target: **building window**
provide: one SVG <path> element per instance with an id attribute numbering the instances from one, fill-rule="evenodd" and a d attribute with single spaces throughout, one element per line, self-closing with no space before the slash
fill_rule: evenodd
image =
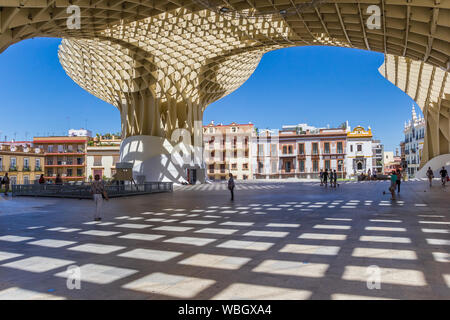
<path id="1" fill-rule="evenodd" d="M 213 133 L 214 132 L 214 128 L 209 128 L 209 133 Z"/>
<path id="2" fill-rule="evenodd" d="M 276 157 L 277 155 L 277 145 L 275 144 L 271 144 L 271 156 Z"/>
<path id="3" fill-rule="evenodd" d="M 234 158 L 237 158 L 237 152 L 236 149 L 233 153 Z"/>
<path id="4" fill-rule="evenodd" d="M 50 154 L 51 153 L 53 152 L 53 145 L 48 145 L 47 150 Z"/>
<path id="5" fill-rule="evenodd" d="M 353 145 L 350 145 L 350 152 L 353 152 Z"/>
<path id="6" fill-rule="evenodd" d="M 313 172 L 318 172 L 319 170 L 318 160 L 313 160 Z"/>
<path id="7" fill-rule="evenodd" d="M 63 145 L 58 145 L 58 152 L 60 153 L 64 152 Z"/>
<path id="8" fill-rule="evenodd" d="M 237 170 L 237 165 L 238 164 L 234 163 L 232 165 L 232 170 Z"/>
<path id="9" fill-rule="evenodd" d="M 23 184 L 24 184 L 28 185 L 30 182 L 29 175 L 24 175 L 23 180 Z"/>
<path id="10" fill-rule="evenodd" d="M 330 144 L 331 143 L 328 142 L 324 143 L 324 152 L 325 154 L 329 154 L 330 152 Z"/>
<path id="11" fill-rule="evenodd" d="M 16 158 L 15 157 L 11 157 L 10 160 L 10 168 L 11 168 L 15 169 L 17 164 L 16 162 Z"/>
<path id="12" fill-rule="evenodd" d="M 113 156 L 113 164 L 115 167 L 116 163 L 118 163 L 120 160 L 120 156 Z"/>
<path id="13" fill-rule="evenodd" d="M 299 162 L 299 166 L 300 172 L 304 172 L 305 170 L 305 165 L 304 160 L 300 160 Z"/>
<path id="14" fill-rule="evenodd" d="M 312 146 L 312 153 L 313 155 L 317 155 L 318 153 L 318 145 L 317 143 L 313 143 Z"/>
<path id="15" fill-rule="evenodd" d="M 83 172 L 82 169 L 77 169 L 77 175 L 78 177 L 82 177 L 83 176 Z"/>
<path id="16" fill-rule="evenodd" d="M 69 168 L 67 170 L 67 176 L 72 177 L 73 175 L 73 169 Z"/>
<path id="17" fill-rule="evenodd" d="M 299 147 L 299 153 L 300 155 L 304 155 L 304 143 L 302 143 L 298 145 Z"/>
<path id="18" fill-rule="evenodd" d="M 101 166 L 102 164 L 102 156 L 94 156 L 94 166 Z"/>
<path id="19" fill-rule="evenodd" d="M 39 170 L 41 167 L 41 160 L 40 158 L 36 158 L 35 161 L 35 170 Z"/>
<path id="20" fill-rule="evenodd" d="M 0 171 L 3 171 L 2 165 L 3 167 L 3 160 L 1 156 L 0 158 Z"/>
<path id="21" fill-rule="evenodd" d="M 338 160 L 338 167 L 337 171 L 341 172 L 343 167 L 343 160 Z"/>
<path id="22" fill-rule="evenodd" d="M 325 169 L 328 169 L 329 171 L 330 167 L 330 160 L 325 160 Z"/>
<path id="23" fill-rule="evenodd" d="M 258 156 L 260 156 L 260 157 L 264 156 L 264 145 L 262 144 L 258 144 Z"/>
<path id="24" fill-rule="evenodd" d="M 232 127 L 231 130 L 233 133 L 237 132 L 237 128 L 236 127 Z"/>
<path id="25" fill-rule="evenodd" d="M 210 155 L 212 159 L 213 158 L 215 157 L 215 151 L 211 151 Z"/>
<path id="26" fill-rule="evenodd" d="M 30 165 L 29 167 L 29 158 L 24 158 L 24 163 L 23 165 L 24 169 L 29 169 Z"/>
<path id="27" fill-rule="evenodd" d="M 357 151 L 360 152 L 362 151 L 362 144 L 358 144 L 357 147 Z"/>
<path id="28" fill-rule="evenodd" d="M 244 163 L 243 165 L 243 169 L 246 170 L 248 170 L 248 163 Z"/>
<path id="29" fill-rule="evenodd" d="M 362 166 L 362 162 L 358 162 L 357 165 L 357 170 L 362 170 L 363 164 Z"/>
<path id="30" fill-rule="evenodd" d="M 337 142 L 337 152 L 338 154 L 342 154 L 343 152 L 343 146 L 342 142 Z"/>
<path id="31" fill-rule="evenodd" d="M 293 149 L 291 145 L 289 145 L 288 148 L 288 154 L 292 154 L 293 153 Z"/>
<path id="32" fill-rule="evenodd" d="M 287 146 L 283 146 L 283 154 L 287 154 Z"/>

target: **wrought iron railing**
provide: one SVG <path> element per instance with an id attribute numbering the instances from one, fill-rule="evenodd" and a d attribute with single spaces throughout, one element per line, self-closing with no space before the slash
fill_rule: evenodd
<path id="1" fill-rule="evenodd" d="M 87 199 L 92 198 L 90 182 L 85 184 L 77 185 L 65 184 L 61 185 L 49 184 L 15 185 L 12 185 L 12 196 L 33 196 L 52 197 L 75 198 Z M 144 182 L 146 183 L 136 185 L 134 184 L 115 184 L 105 185 L 105 190 L 110 198 L 133 195 L 145 194 L 163 192 L 173 192 L 173 182 Z"/>

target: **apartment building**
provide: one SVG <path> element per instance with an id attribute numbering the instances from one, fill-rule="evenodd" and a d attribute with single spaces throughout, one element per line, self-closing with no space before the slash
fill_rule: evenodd
<path id="1" fill-rule="evenodd" d="M 120 154 L 120 145 L 97 145 L 95 146 L 87 146 L 87 155 L 86 159 L 87 173 L 88 179 L 91 180 L 98 174 L 102 178 L 111 179 L 116 172 L 116 163 L 119 162 Z"/>
<path id="2" fill-rule="evenodd" d="M 4 176 L 7 171 L 9 174 L 11 184 L 30 184 L 39 179 L 40 175 L 44 173 L 43 169 L 44 159 L 44 153 L 42 149 L 31 147 L 31 143 L 28 143 L 20 145 L 16 143 L 9 144 L 5 142 L 0 145 L 0 178 Z"/>
<path id="3" fill-rule="evenodd" d="M 235 179 L 242 180 L 252 179 L 251 155 L 252 153 L 252 139 L 255 135 L 255 129 L 253 124 L 242 124 L 232 123 L 228 125 L 219 124 L 215 125 L 213 121 L 211 123 L 203 127 L 204 156 L 204 160 L 206 164 L 207 176 L 209 180 L 223 180 L 227 179 L 229 173 L 233 174 Z"/>
<path id="4" fill-rule="evenodd" d="M 253 179 L 266 179 L 275 178 L 279 168 L 279 129 L 265 129 L 259 131 L 252 139 L 252 157 Z"/>
<path id="5" fill-rule="evenodd" d="M 290 177 L 311 179 L 319 177 L 319 172 L 325 169 L 337 170 L 340 177 L 345 177 L 346 173 L 344 164 L 346 140 L 347 133 L 345 128 L 313 128 L 305 131 L 281 130 L 279 138 L 279 170 L 277 174 L 279 178 L 290 178 Z"/>
<path id="6" fill-rule="evenodd" d="M 54 136 L 52 137 L 35 137 L 33 140 L 33 145 L 44 151 L 45 160 L 44 165 L 45 172 L 44 174 L 46 179 L 51 181 L 55 179 L 59 173 L 64 182 L 75 181 L 85 181 L 87 178 L 86 164 L 87 144 L 90 138 L 86 136 Z"/>
<path id="7" fill-rule="evenodd" d="M 410 177 L 414 177 L 415 173 L 420 169 L 420 165 L 422 154 L 425 132 L 425 119 L 419 115 L 418 117 L 413 106 L 412 109 L 412 119 L 407 122 L 404 126 L 405 144 L 405 158 L 407 166 L 407 172 Z"/>

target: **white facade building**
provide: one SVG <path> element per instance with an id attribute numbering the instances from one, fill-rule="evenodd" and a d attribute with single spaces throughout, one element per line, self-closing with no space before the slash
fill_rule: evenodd
<path id="1" fill-rule="evenodd" d="M 278 173 L 279 167 L 279 129 L 273 129 L 271 130 L 267 129 L 259 130 L 258 135 L 252 138 L 252 158 L 253 178 L 270 178 L 271 175 Z"/>
<path id="2" fill-rule="evenodd" d="M 102 178 L 111 179 L 115 173 L 115 166 L 118 161 L 119 163 L 120 151 L 120 146 L 116 145 L 111 145 L 107 146 L 87 146 L 87 156 L 86 161 L 87 169 L 86 174 L 88 179 L 90 180 L 94 178 L 97 173 Z"/>
<path id="3" fill-rule="evenodd" d="M 407 172 L 410 177 L 413 177 L 418 170 L 419 170 L 423 147 L 425 132 L 425 119 L 419 115 L 418 117 L 413 106 L 412 109 L 412 119 L 407 122 L 404 127 L 405 141 L 405 157 L 407 164 Z"/>
<path id="4" fill-rule="evenodd" d="M 370 126 L 367 131 L 361 126 L 357 126 L 351 131 L 347 133 L 346 168 L 348 175 L 359 175 L 363 173 L 367 174 L 370 169 L 371 174 L 373 171 L 373 159 L 372 138 L 372 134 Z"/>

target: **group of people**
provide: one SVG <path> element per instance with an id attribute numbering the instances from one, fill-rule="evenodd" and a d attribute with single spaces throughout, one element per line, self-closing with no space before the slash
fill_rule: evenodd
<path id="1" fill-rule="evenodd" d="M 328 180 L 330 183 L 330 187 L 334 187 L 338 186 L 337 181 L 337 173 L 335 169 L 334 172 L 331 168 L 328 172 L 328 168 L 323 171 L 321 170 L 319 174 L 320 178 L 320 184 L 321 186 L 325 185 L 327 188 L 328 184 Z"/>
<path id="2" fill-rule="evenodd" d="M 449 177 L 448 173 L 444 166 L 443 166 L 441 170 L 439 172 L 441 178 L 442 186 L 444 186 L 445 188 L 446 182 L 450 180 Z M 432 184 L 432 180 L 434 177 L 433 170 L 429 167 L 426 174 L 429 181 L 429 185 L 431 188 Z"/>

